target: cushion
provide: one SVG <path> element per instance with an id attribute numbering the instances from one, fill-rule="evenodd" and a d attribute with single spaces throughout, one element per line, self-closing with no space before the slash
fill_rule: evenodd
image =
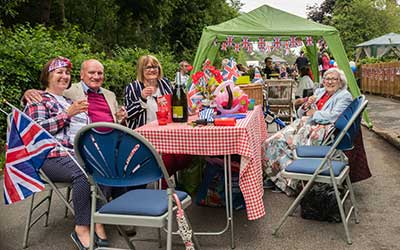
<path id="1" fill-rule="evenodd" d="M 331 147 L 329 146 L 300 146 L 296 148 L 296 155 L 300 158 L 324 158 L 327 154 Z"/>
<path id="2" fill-rule="evenodd" d="M 286 167 L 285 171 L 288 172 L 299 173 L 308 174 L 312 175 L 319 166 L 322 163 L 323 159 L 314 159 L 310 158 L 312 159 L 299 159 L 295 160 L 290 164 Z M 343 169 L 345 168 L 346 164 L 345 162 L 337 161 L 332 161 L 331 160 L 334 174 L 335 177 L 339 176 Z M 325 176 L 329 176 L 329 169 L 327 169 L 321 173 L 319 174 Z"/>
<path id="3" fill-rule="evenodd" d="M 142 189 L 138 189 L 136 190 L 132 190 L 122 195 L 106 204 L 98 211 L 99 213 L 112 214 L 137 215 L 148 216 L 160 216 L 168 211 L 168 198 L 166 190 Z M 181 201 L 185 199 L 188 195 L 187 193 L 180 191 L 175 191 Z"/>

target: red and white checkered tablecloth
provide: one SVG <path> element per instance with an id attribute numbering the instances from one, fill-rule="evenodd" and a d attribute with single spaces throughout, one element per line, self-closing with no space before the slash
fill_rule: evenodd
<path id="1" fill-rule="evenodd" d="M 260 218 L 265 215 L 265 211 L 262 197 L 264 192 L 262 183 L 263 179 L 262 175 L 261 148 L 262 141 L 266 139 L 267 135 L 267 131 L 261 107 L 259 104 L 253 111 L 248 111 L 246 118 L 237 120 L 236 126 L 216 126 L 210 125 L 193 127 L 184 123 L 171 123 L 160 127 L 156 121 L 147 124 L 135 130 L 147 139 L 160 153 L 173 154 L 208 155 L 206 156 L 238 154 L 242 156 L 241 159 L 240 180 L 239 184 L 245 200 L 248 218 L 250 220 L 254 220 Z M 192 121 L 198 117 L 190 117 Z"/>

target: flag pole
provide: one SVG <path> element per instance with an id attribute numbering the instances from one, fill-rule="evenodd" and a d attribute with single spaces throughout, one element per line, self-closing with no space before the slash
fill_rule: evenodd
<path id="1" fill-rule="evenodd" d="M 0 107 L 0 111 L 6 115 L 10 114 L 8 113 L 2 109 Z"/>
<path id="2" fill-rule="evenodd" d="M 45 133 L 55 141 L 58 146 L 67 153 L 67 154 L 72 160 L 79 168 L 88 179 L 88 175 L 86 173 L 86 172 L 77 161 L 70 153 L 58 140 L 54 138 L 54 136 L 50 134 L 47 130 L 43 129 L 39 124 L 30 117 L 16 107 L 10 103 L 5 99 L 4 98 L 3 102 L 12 108 L 18 110 L 22 115 L 31 120 L 36 124 L 40 126 Z M 4 110 L 0 110 L 7 115 L 10 113 L 3 112 L 5 111 Z"/>

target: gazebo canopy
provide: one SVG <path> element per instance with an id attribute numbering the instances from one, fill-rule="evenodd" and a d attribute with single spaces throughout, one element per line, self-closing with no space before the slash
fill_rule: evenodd
<path id="1" fill-rule="evenodd" d="M 357 49 L 356 60 L 357 60 L 364 54 L 368 57 L 381 57 L 386 54 L 390 51 L 393 50 L 396 54 L 396 55 L 400 57 L 400 34 L 394 33 L 389 33 L 384 35 L 365 42 L 359 44 L 355 46 Z"/>
<path id="2" fill-rule="evenodd" d="M 251 39 L 256 40 L 260 37 L 265 37 L 272 40 L 273 38 L 278 36 L 283 40 L 288 40 L 293 36 L 299 37 L 304 41 L 306 37 L 312 37 L 316 42 L 321 36 L 327 43 L 331 52 L 337 63 L 338 67 L 344 71 L 347 79 L 350 91 L 355 97 L 361 94 L 349 64 L 343 45 L 339 36 L 339 32 L 333 27 L 320 24 L 292 14 L 271 7 L 267 5 L 264 5 L 259 8 L 217 25 L 209 26 L 204 28 L 193 64 L 194 68 L 193 72 L 200 70 L 203 62 L 208 58 L 212 62 L 215 60 L 219 47 L 213 45 L 215 41 L 221 42 L 226 40 L 228 36 L 234 36 L 235 42 L 239 42 L 244 35 Z M 307 53 L 315 76 L 318 76 L 318 56 L 316 44 L 314 41 L 313 46 L 306 46 Z M 364 119 L 370 125 L 371 125 L 365 112 Z"/>

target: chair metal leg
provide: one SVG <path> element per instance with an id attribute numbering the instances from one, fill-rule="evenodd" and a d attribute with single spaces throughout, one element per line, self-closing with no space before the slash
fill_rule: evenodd
<path id="1" fill-rule="evenodd" d="M 306 185 L 300 193 L 296 198 L 284 215 L 280 220 L 278 224 L 273 231 L 272 235 L 276 235 L 279 230 L 282 226 L 286 220 L 293 212 L 297 207 L 300 203 L 301 200 L 305 195 L 311 187 L 314 182 L 312 177 L 312 179 L 310 179 Z"/>
<path id="2" fill-rule="evenodd" d="M 48 225 L 49 216 L 51 205 L 53 190 L 51 189 L 50 188 L 49 193 L 48 197 L 49 195 L 48 201 L 46 214 L 45 219 L 44 227 L 47 227 Z"/>
<path id="3" fill-rule="evenodd" d="M 94 248 L 94 241 L 95 225 L 95 221 L 94 214 L 96 210 L 96 203 L 97 195 L 96 188 L 97 187 L 92 185 L 91 188 L 91 211 L 90 230 L 90 237 L 89 250 L 93 250 Z"/>
<path id="4" fill-rule="evenodd" d="M 354 208 L 355 223 L 358 224 L 360 223 L 359 216 L 359 211 L 357 203 L 355 197 L 351 182 L 349 176 L 347 176 L 346 181 L 346 183 L 350 193 L 350 197 L 352 205 Z"/>
<path id="5" fill-rule="evenodd" d="M 66 195 L 66 199 L 69 203 L 71 200 L 71 187 L 69 186 L 67 188 Z M 68 217 L 68 213 L 69 209 L 66 205 L 65 210 L 64 218 L 67 218 Z"/>
<path id="6" fill-rule="evenodd" d="M 31 221 L 32 216 L 35 193 L 33 193 L 31 197 L 28 211 L 27 216 L 25 227 L 23 243 L 23 247 L 24 249 L 27 248 L 28 242 L 29 233 L 30 229 Z"/>
<path id="7" fill-rule="evenodd" d="M 168 225 L 167 240 L 167 244 L 166 249 L 168 250 L 172 250 L 172 228 L 173 210 L 172 192 L 173 192 L 170 188 L 167 189 L 168 197 Z"/>
<path id="8" fill-rule="evenodd" d="M 159 248 L 162 248 L 161 233 L 161 228 L 158 228 L 158 236 Z"/>
<path id="9" fill-rule="evenodd" d="M 337 202 L 342 221 L 344 227 L 347 240 L 347 242 L 349 245 L 353 243 L 352 242 L 348 227 L 348 223 L 344 209 L 342 199 L 340 196 L 340 192 L 339 192 L 337 184 L 335 180 L 334 179 L 333 171 L 334 170 L 330 169 L 331 173 L 331 176 L 334 189 Z"/>
<path id="10" fill-rule="evenodd" d="M 123 230 L 121 226 L 117 225 L 116 226 L 119 232 L 126 242 L 129 247 L 129 249 L 134 250 L 136 249 L 132 242 L 131 241 L 129 237 L 126 233 L 125 230 Z"/>

